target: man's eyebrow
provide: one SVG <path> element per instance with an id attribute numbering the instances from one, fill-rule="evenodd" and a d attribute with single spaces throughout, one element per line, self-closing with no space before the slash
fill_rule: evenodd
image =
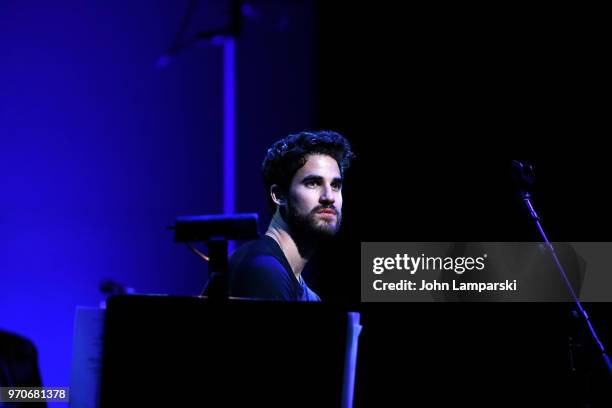
<path id="1" fill-rule="evenodd" d="M 318 175 L 310 174 L 303 177 L 302 182 L 309 181 L 319 181 L 323 180 L 323 177 Z"/>
<path id="2" fill-rule="evenodd" d="M 310 174 L 303 177 L 302 182 L 309 181 L 322 181 L 323 179 L 323 177 L 318 175 L 312 174 Z M 335 177 L 333 180 L 333 182 L 338 182 L 342 183 L 343 182 L 343 178 L 341 177 Z"/>

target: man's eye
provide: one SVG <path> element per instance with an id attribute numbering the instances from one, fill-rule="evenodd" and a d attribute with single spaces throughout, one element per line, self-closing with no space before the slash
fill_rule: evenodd
<path id="1" fill-rule="evenodd" d="M 308 187 L 314 187 L 318 185 L 318 182 L 313 180 L 309 180 L 311 181 L 306 181 L 305 185 Z"/>
<path id="2" fill-rule="evenodd" d="M 332 188 L 336 190 L 340 190 L 342 187 L 342 183 L 332 183 Z"/>

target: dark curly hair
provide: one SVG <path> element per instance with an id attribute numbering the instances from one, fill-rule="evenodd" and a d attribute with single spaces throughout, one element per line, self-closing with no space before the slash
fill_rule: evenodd
<path id="1" fill-rule="evenodd" d="M 271 210 L 275 210 L 275 204 L 270 195 L 270 187 L 276 183 L 283 191 L 287 192 L 292 179 L 296 172 L 305 165 L 309 155 L 316 154 L 322 154 L 330 156 L 337 161 L 342 178 L 345 171 L 350 165 L 351 160 L 355 157 L 347 140 L 339 133 L 327 130 L 320 131 L 304 131 L 296 134 L 292 134 L 274 143 L 268 150 L 262 165 L 262 175 L 267 199 Z"/>

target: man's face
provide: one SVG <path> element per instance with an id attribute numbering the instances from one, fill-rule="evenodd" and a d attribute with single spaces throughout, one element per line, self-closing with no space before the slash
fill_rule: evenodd
<path id="1" fill-rule="evenodd" d="M 336 234 L 340 226 L 342 217 L 342 180 L 339 166 L 335 159 L 330 156 L 319 154 L 308 155 L 305 165 L 296 172 L 289 187 L 287 221 L 290 227 L 297 233 L 304 233 L 316 238 L 330 237 Z"/>

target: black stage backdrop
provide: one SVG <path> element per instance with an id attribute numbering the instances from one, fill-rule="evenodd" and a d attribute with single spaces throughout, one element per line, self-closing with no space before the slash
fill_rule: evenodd
<path id="1" fill-rule="evenodd" d="M 355 406 L 435 406 L 441 402 L 497 406 L 513 401 L 518 406 L 578 406 L 587 397 L 596 407 L 604 392 L 602 372 L 595 353 L 583 356 L 589 383 L 569 372 L 568 336 L 572 333 L 568 304 L 359 304 L 359 242 L 364 241 L 538 241 L 539 237 L 515 193 L 510 174 L 510 161 L 515 158 L 534 162 L 538 179 L 534 200 L 551 241 L 610 241 L 611 227 L 607 138 L 610 133 L 606 100 L 609 90 L 610 65 L 605 57 L 600 25 L 574 9 L 492 11 L 440 8 L 429 10 L 325 2 L 318 7 L 317 74 L 317 127 L 339 130 L 350 139 L 359 158 L 347 176 L 344 195 L 344 225 L 337 244 L 318 260 L 320 274 L 316 278 L 321 297 L 360 309 L 365 327 L 361 340 Z M 603 341 L 612 348 L 612 308 L 608 303 L 589 306 Z"/>

